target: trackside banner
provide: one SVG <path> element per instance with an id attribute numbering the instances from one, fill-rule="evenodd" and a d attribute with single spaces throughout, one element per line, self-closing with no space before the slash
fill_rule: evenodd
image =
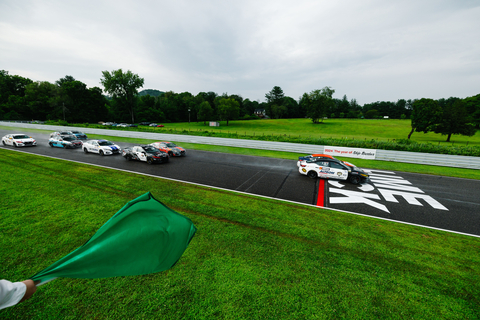
<path id="1" fill-rule="evenodd" d="M 326 154 L 334 156 L 340 156 L 356 158 L 369 159 L 375 159 L 376 155 L 376 150 L 374 149 L 351 148 L 347 147 L 343 147 L 325 146 L 324 149 L 324 154 Z"/>

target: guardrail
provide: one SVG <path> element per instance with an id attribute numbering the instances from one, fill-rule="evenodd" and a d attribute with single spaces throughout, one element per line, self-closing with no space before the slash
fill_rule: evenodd
<path id="1" fill-rule="evenodd" d="M 210 137 L 173 134 L 113 130 L 92 128 L 83 128 L 64 126 L 47 125 L 24 123 L 4 122 L 0 121 L 0 125 L 14 127 L 49 130 L 54 131 L 77 130 L 82 130 L 87 134 L 94 134 L 110 136 L 138 138 L 148 139 L 212 145 L 236 147 L 259 149 L 297 153 L 304 154 L 323 153 L 325 146 L 283 142 L 277 142 L 253 140 Z M 480 157 L 437 154 L 386 150 L 376 149 L 376 160 L 422 164 L 462 168 L 475 169 L 480 169 Z"/>

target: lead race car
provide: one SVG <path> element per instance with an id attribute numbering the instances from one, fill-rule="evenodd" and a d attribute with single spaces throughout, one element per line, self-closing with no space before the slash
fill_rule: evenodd
<path id="1" fill-rule="evenodd" d="M 9 134 L 2 137 L 2 141 L 3 145 L 11 145 L 15 147 L 34 146 L 36 146 L 36 140 L 29 136 L 21 133 L 16 133 L 18 134 Z"/>
<path id="2" fill-rule="evenodd" d="M 347 180 L 354 184 L 358 184 L 369 181 L 369 176 L 365 171 L 348 162 L 345 162 L 328 155 L 318 154 L 320 155 L 315 155 L 309 156 L 305 159 L 300 159 L 297 163 L 300 173 L 308 176 L 311 178 L 316 178 L 318 177 L 326 179 L 330 179 Z"/>
<path id="3" fill-rule="evenodd" d="M 110 141 L 106 140 L 91 140 L 84 142 L 82 148 L 85 153 L 90 153 L 88 152 L 97 153 L 103 156 L 103 155 L 107 155 L 120 154 L 121 150 L 121 148 L 117 145 Z"/>
<path id="4" fill-rule="evenodd" d="M 133 160 L 144 161 L 149 164 L 158 163 L 164 163 L 169 161 L 169 155 L 165 152 L 158 149 L 150 145 L 140 145 L 142 146 L 137 146 L 124 148 L 122 152 L 122 156 L 127 160 Z"/>

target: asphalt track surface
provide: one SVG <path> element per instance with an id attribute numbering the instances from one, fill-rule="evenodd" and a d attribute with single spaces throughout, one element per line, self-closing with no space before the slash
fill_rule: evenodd
<path id="1" fill-rule="evenodd" d="M 475 236 L 480 236 L 480 181 L 474 180 L 398 172 L 370 170 L 371 182 L 360 185 L 353 185 L 343 181 L 312 179 L 300 174 L 296 165 L 296 161 L 261 157 L 246 156 L 204 151 L 187 150 L 187 157 L 172 157 L 169 163 L 150 165 L 144 162 L 126 161 L 121 155 L 105 156 L 83 153 L 81 149 L 52 148 L 48 146 L 48 134 L 30 133 L 37 141 L 37 147 L 16 148 L 9 146 L 0 146 L 5 149 L 16 150 L 42 155 L 150 175 L 263 196 L 375 217 Z M 0 137 L 13 132 L 0 129 Z M 134 144 L 119 142 L 118 145 L 123 148 Z M 27 130 L 20 131 L 29 134 Z"/>

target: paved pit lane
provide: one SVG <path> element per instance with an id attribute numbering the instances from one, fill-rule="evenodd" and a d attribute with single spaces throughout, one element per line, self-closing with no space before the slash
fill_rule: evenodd
<path id="1" fill-rule="evenodd" d="M 172 157 L 169 163 L 152 165 L 136 161 L 126 161 L 121 155 L 103 156 L 95 154 L 84 154 L 81 149 L 71 149 L 53 148 L 48 145 L 48 134 L 30 134 L 37 140 L 38 146 L 18 149 L 9 146 L 1 148 L 21 151 L 130 171 L 189 182 L 296 202 L 414 224 L 480 236 L 480 181 L 400 172 L 370 170 L 371 182 L 361 185 L 355 185 L 342 181 L 311 179 L 306 176 L 299 174 L 296 161 L 191 150 L 187 150 L 187 157 Z M 118 142 L 119 146 L 123 148 L 133 144 Z M 11 131 L 0 130 L 1 137 Z"/>

